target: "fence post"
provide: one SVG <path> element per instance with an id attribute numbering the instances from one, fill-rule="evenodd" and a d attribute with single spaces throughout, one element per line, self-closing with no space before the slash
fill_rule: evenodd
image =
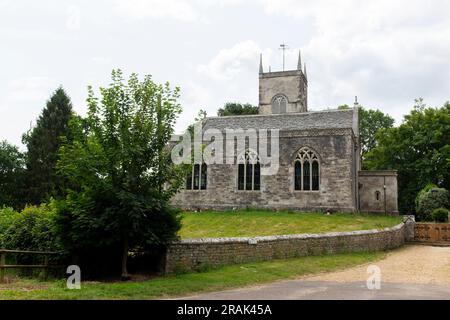
<path id="1" fill-rule="evenodd" d="M 2 252 L 0 254 L 0 283 L 3 283 L 5 279 L 5 267 L 4 269 L 5 263 L 5 257 L 6 253 Z"/>
<path id="2" fill-rule="evenodd" d="M 48 266 L 49 262 L 48 255 L 44 255 L 44 280 L 47 280 L 48 276 Z"/>

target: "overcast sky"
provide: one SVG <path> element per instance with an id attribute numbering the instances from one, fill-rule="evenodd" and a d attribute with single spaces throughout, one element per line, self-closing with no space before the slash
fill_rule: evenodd
<path id="1" fill-rule="evenodd" d="M 18 0 L 0 0 L 0 138 L 20 145 L 21 136 L 40 113 L 51 93 L 61 84 L 68 92 L 78 113 L 85 114 L 86 85 L 98 87 L 109 83 L 112 68 L 121 68 L 126 73 L 151 74 L 158 83 L 166 81 L 181 87 L 183 112 L 177 124 L 177 132 L 182 131 L 202 107 L 212 116 L 227 101 L 258 103 L 258 77 L 259 53 L 262 52 L 265 70 L 270 64 L 272 71 L 281 70 L 282 56 L 278 46 L 285 41 L 290 48 L 287 53 L 287 69 L 296 68 L 298 49 L 302 50 L 303 60 L 307 65 L 309 84 L 309 110 L 319 110 L 344 104 L 352 104 L 356 94 L 363 106 L 380 109 L 392 115 L 398 123 L 413 105 L 415 97 L 423 97 L 428 105 L 440 106 L 450 98 L 450 0 L 317 0 L 311 1 L 293 0 L 145 0 L 76 1 L 46 0 L 32 1 Z"/>

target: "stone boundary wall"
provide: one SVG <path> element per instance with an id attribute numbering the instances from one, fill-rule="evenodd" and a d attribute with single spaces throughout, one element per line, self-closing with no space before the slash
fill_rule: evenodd
<path id="1" fill-rule="evenodd" d="M 314 255 L 342 253 L 347 252 L 376 251 L 392 249 L 402 246 L 406 241 L 408 224 L 402 223 L 394 227 L 378 230 L 371 230 L 317 234 L 306 234 L 282 236 L 270 236 L 250 238 L 185 239 L 174 243 L 167 248 L 165 259 L 165 272 L 170 273 L 181 271 L 192 271 L 210 267 L 218 267 L 224 265 L 236 264 L 277 259 L 282 259 Z"/>

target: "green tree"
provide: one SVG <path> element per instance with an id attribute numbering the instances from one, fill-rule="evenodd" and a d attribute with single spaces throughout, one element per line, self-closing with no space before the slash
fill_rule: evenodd
<path id="1" fill-rule="evenodd" d="M 415 212 L 415 199 L 419 191 L 429 183 L 433 183 L 448 190 L 450 186 L 450 105 L 448 101 L 442 108 L 431 108 L 424 105 L 422 100 L 418 99 L 415 106 L 409 115 L 405 115 L 403 123 L 398 127 L 379 130 L 376 135 L 377 146 L 366 155 L 366 164 L 369 169 L 393 169 L 398 171 L 399 205 L 400 211 L 406 213 Z"/>
<path id="2" fill-rule="evenodd" d="M 187 130 L 190 134 L 192 139 L 194 136 L 194 128 L 195 124 L 204 120 L 207 118 L 207 113 L 205 110 L 201 109 L 200 109 L 197 115 L 194 119 L 194 123 L 189 125 L 187 128 Z"/>
<path id="3" fill-rule="evenodd" d="M 26 159 L 27 175 L 27 200 L 33 204 L 39 204 L 52 197 L 60 197 L 63 195 L 64 185 L 63 180 L 56 173 L 56 165 L 58 158 L 58 151 L 64 136 L 70 137 L 68 122 L 72 116 L 72 105 L 70 99 L 62 87 L 59 87 L 53 94 L 47 102 L 46 106 L 38 119 L 35 127 L 23 136 L 23 141 L 26 145 L 28 150 Z"/>
<path id="4" fill-rule="evenodd" d="M 364 160 L 367 153 L 371 150 L 376 147 L 377 143 L 376 138 L 376 134 L 379 130 L 384 129 L 392 128 L 394 124 L 394 119 L 387 114 L 385 114 L 379 110 L 366 109 L 362 106 L 359 111 L 360 127 L 360 136 L 361 152 L 363 160 L 363 167 L 364 165 Z"/>
<path id="5" fill-rule="evenodd" d="M 173 132 L 173 127 L 181 109 L 179 102 L 179 88 L 172 90 L 168 83 L 161 85 L 154 83 L 151 76 L 146 76 L 141 82 L 136 74 L 132 74 L 126 84 L 120 70 L 113 70 L 112 75 L 112 82 L 108 88 L 100 88 L 101 100 L 97 98 L 90 87 L 88 98 L 88 114 L 86 119 L 72 118 L 74 141 L 61 147 L 61 159 L 58 165 L 59 170 L 75 187 L 69 191 L 66 199 L 59 204 L 58 229 L 65 247 L 70 252 L 78 256 L 88 252 L 113 252 L 121 256 L 122 278 L 128 278 L 127 264 L 128 252 L 135 250 L 145 250 L 153 245 L 163 245 L 175 239 L 180 226 L 180 219 L 177 212 L 169 206 L 169 200 L 181 185 L 185 171 L 172 163 L 167 145 Z"/>
<path id="6" fill-rule="evenodd" d="M 201 109 L 200 109 L 197 116 L 194 120 L 197 122 L 197 121 L 201 121 L 205 119 L 206 119 L 207 115 L 207 112 L 205 110 Z"/>
<path id="7" fill-rule="evenodd" d="M 259 108 L 258 106 L 254 106 L 248 103 L 244 104 L 233 102 L 231 103 L 226 103 L 224 107 L 219 109 L 217 114 L 219 115 L 217 116 L 228 116 L 247 115 L 254 115 L 259 113 Z"/>
<path id="8" fill-rule="evenodd" d="M 360 140 L 361 146 L 361 155 L 363 159 L 363 168 L 365 168 L 365 164 L 364 161 L 366 154 L 376 146 L 376 141 L 375 136 L 379 129 L 383 129 L 392 128 L 394 123 L 394 119 L 390 116 L 378 110 L 367 109 L 360 105 L 359 112 Z M 338 110 L 344 110 L 351 109 L 347 104 L 338 106 Z"/>
<path id="9" fill-rule="evenodd" d="M 18 149 L 18 148 L 10 144 L 6 141 L 1 141 L 0 144 L 0 207 L 5 206 L 10 206 L 18 209 L 22 208 L 25 204 L 23 200 L 24 193 L 25 171 L 25 159 L 23 154 Z"/>

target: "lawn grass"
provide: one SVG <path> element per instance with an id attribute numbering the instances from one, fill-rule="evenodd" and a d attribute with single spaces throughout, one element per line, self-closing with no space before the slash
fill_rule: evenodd
<path id="1" fill-rule="evenodd" d="M 273 212 L 269 211 L 253 210 L 243 210 L 239 211 L 228 211 L 224 212 L 210 211 L 206 211 L 197 213 L 193 212 L 184 212 L 182 215 L 182 228 L 179 232 L 180 238 L 206 238 L 229 237 L 246 237 L 311 233 L 319 233 L 362 230 L 381 229 L 394 226 L 401 222 L 401 218 L 397 216 L 338 213 L 331 215 L 327 215 L 315 213 Z"/>
<path id="2" fill-rule="evenodd" d="M 22 280 L 8 284 L 0 284 L 0 299 L 143 299 L 165 298 L 246 286 L 265 283 L 282 279 L 293 278 L 309 274 L 313 274 L 338 270 L 379 260 L 386 255 L 382 252 L 349 253 L 335 255 L 313 256 L 284 260 L 276 260 L 272 261 L 228 266 L 199 273 L 190 273 L 159 277 L 150 280 L 131 282 L 97 283 L 82 283 L 82 290 L 69 290 L 65 288 L 65 281 L 40 282 L 36 280 Z"/>

